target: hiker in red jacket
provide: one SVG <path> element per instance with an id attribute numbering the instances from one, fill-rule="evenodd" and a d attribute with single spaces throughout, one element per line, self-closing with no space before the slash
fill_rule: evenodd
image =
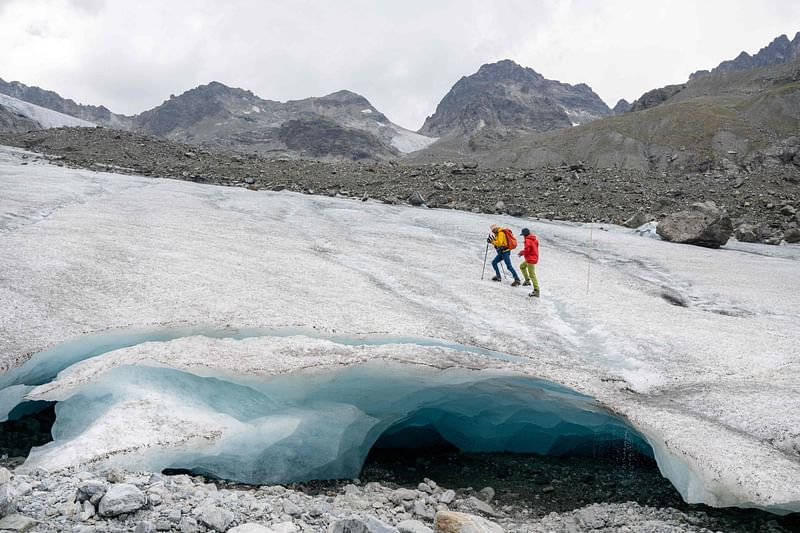
<path id="1" fill-rule="evenodd" d="M 528 286 L 533 285 L 533 290 L 530 294 L 531 297 L 540 297 L 540 291 L 538 281 L 535 272 L 535 266 L 538 262 L 539 256 L 539 245 L 536 236 L 530 232 L 528 228 L 523 228 L 521 233 L 524 237 L 524 249 L 517 254 L 524 257 L 524 261 L 520 265 L 520 269 L 525 279 L 523 285 Z"/>

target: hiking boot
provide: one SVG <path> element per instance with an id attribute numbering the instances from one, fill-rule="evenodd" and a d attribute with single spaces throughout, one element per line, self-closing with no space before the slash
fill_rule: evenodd
<path id="1" fill-rule="evenodd" d="M 491 281 L 500 282 L 501 282 L 501 278 L 499 276 L 495 276 L 491 278 Z"/>
<path id="2" fill-rule="evenodd" d="M 521 284 L 524 286 L 529 286 L 531 285 L 531 281 L 528 279 L 527 279 Z"/>
<path id="3" fill-rule="evenodd" d="M 513 283 L 511 285 L 512 287 L 519 286 L 521 282 L 520 281 L 519 279 L 515 279 Z"/>
<path id="4" fill-rule="evenodd" d="M 536 289 L 530 293 L 529 296 L 539 298 L 540 296 L 540 291 L 537 289 Z"/>

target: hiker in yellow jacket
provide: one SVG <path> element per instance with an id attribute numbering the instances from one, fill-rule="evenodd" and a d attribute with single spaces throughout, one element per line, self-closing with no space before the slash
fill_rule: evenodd
<path id="1" fill-rule="evenodd" d="M 511 262 L 510 255 L 511 251 L 507 236 L 506 231 L 510 231 L 495 224 L 491 226 L 492 235 L 486 241 L 494 246 L 497 254 L 491 263 L 496 275 L 492 278 L 492 281 L 500 282 L 502 280 L 498 266 L 501 261 L 505 262 L 506 267 L 513 276 L 515 281 L 510 286 L 516 286 L 520 285 L 520 280 Z"/>

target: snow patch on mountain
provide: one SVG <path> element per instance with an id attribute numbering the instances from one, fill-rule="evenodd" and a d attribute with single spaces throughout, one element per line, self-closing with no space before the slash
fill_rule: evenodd
<path id="1" fill-rule="evenodd" d="M 6 107 L 15 113 L 36 121 L 43 129 L 67 126 L 74 127 L 95 127 L 95 124 L 36 105 L 12 97 L 4 94 L 0 93 L 0 106 Z"/>

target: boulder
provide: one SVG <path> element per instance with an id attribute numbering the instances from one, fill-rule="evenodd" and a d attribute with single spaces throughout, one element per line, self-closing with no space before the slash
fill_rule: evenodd
<path id="1" fill-rule="evenodd" d="M 650 220 L 650 216 L 643 212 L 638 212 L 626 220 L 623 224 L 626 227 L 634 229 L 639 227 L 649 222 Z"/>
<path id="2" fill-rule="evenodd" d="M 800 229 L 796 228 L 790 228 L 784 232 L 783 239 L 788 243 L 796 243 L 800 242 Z"/>
<path id="3" fill-rule="evenodd" d="M 425 204 L 425 199 L 419 191 L 415 191 L 410 195 L 408 199 L 408 203 L 414 206 L 420 206 Z"/>
<path id="4" fill-rule="evenodd" d="M 504 529 L 495 523 L 480 517 L 471 514 L 447 511 L 440 511 L 435 515 L 434 526 L 435 533 L 504 533 Z"/>
<path id="5" fill-rule="evenodd" d="M 146 498 L 143 492 L 135 486 L 130 484 L 120 483 L 111 486 L 99 502 L 99 514 L 104 517 L 111 517 L 135 511 L 143 507 L 146 502 Z"/>
<path id="6" fill-rule="evenodd" d="M 759 226 L 750 224 L 746 224 L 742 223 L 736 228 L 734 235 L 737 240 L 741 242 L 747 242 L 749 243 L 758 242 L 760 236 L 761 230 Z"/>
<path id="7" fill-rule="evenodd" d="M 713 201 L 693 204 L 688 210 L 671 214 L 659 222 L 656 229 L 657 234 L 665 240 L 678 243 L 689 244 L 714 248 L 718 248 L 727 242 L 733 231 L 731 219 L 724 211 L 719 209 Z"/>

